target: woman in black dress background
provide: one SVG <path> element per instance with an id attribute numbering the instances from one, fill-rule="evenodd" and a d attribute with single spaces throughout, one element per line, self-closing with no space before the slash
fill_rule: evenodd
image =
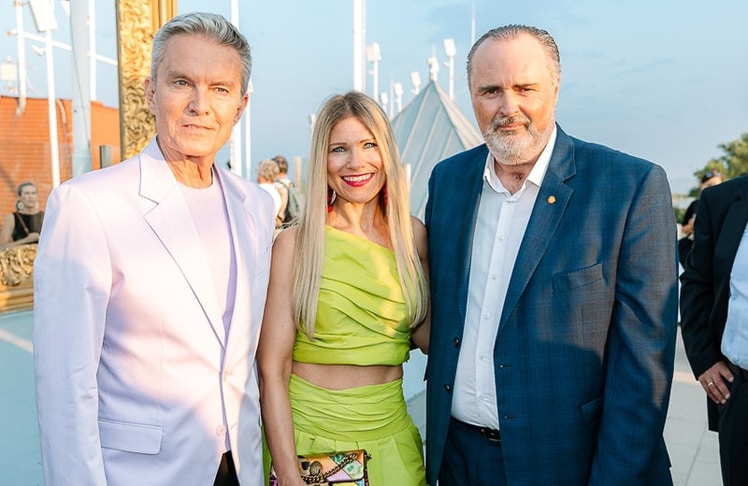
<path id="1" fill-rule="evenodd" d="M 16 204 L 16 211 L 7 215 L 0 231 L 0 249 L 3 249 L 38 242 L 44 216 L 44 212 L 39 209 L 38 192 L 36 185 L 32 182 L 22 182 L 17 189 L 18 200 Z"/>

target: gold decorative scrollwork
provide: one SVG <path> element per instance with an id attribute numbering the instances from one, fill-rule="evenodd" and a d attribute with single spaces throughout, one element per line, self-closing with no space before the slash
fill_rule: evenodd
<path id="1" fill-rule="evenodd" d="M 134 156 L 142 150 L 152 137 L 155 132 L 154 118 L 147 105 L 143 81 L 150 75 L 150 66 L 152 39 L 157 29 L 177 13 L 177 0 L 116 0 L 117 16 L 117 30 L 120 106 L 121 146 L 123 159 Z"/>
<path id="2" fill-rule="evenodd" d="M 37 245 L 31 244 L 4 249 L 0 251 L 0 285 L 8 287 L 16 287 L 22 284 L 31 282 L 33 278 L 33 265 L 37 252 Z"/>

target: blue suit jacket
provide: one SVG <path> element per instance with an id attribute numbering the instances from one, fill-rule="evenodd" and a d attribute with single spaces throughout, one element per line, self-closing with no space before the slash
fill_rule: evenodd
<path id="1" fill-rule="evenodd" d="M 494 353 L 495 383 L 508 485 L 566 484 L 643 485 L 672 485 L 666 448 L 662 437 L 672 380 L 677 319 L 677 282 L 676 229 L 667 177 L 661 167 L 610 149 L 571 138 L 558 128 L 557 140 L 514 266 L 501 318 Z M 434 485 L 444 454 L 456 368 L 464 326 L 474 226 L 482 187 L 487 148 L 483 145 L 440 162 L 431 175 L 426 213 L 429 240 L 432 298 L 432 329 L 427 377 L 427 470 L 430 483 Z"/>

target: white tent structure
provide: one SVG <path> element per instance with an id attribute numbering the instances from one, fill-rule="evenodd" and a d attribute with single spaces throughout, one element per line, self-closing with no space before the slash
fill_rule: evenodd
<path id="1" fill-rule="evenodd" d="M 403 164 L 410 167 L 410 200 L 413 214 L 423 218 L 427 197 L 429 176 L 434 165 L 445 158 L 483 143 L 483 138 L 475 126 L 462 113 L 454 102 L 436 82 L 431 80 L 420 92 L 392 121 L 393 128 Z"/>

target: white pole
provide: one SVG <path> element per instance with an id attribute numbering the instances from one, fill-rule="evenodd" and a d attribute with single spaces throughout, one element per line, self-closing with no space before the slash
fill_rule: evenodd
<path id="1" fill-rule="evenodd" d="M 379 63 L 381 60 L 381 51 L 378 43 L 375 42 L 366 46 L 366 57 L 368 61 L 372 63 L 372 71 L 373 83 L 372 97 L 376 100 L 379 87 Z"/>
<path id="2" fill-rule="evenodd" d="M 240 119 L 233 128 L 230 143 L 230 153 L 231 171 L 241 177 L 245 176 L 242 154 L 242 139 L 241 126 L 242 120 Z M 238 0 L 231 0 L 231 22 L 239 29 Z"/>
<path id="3" fill-rule="evenodd" d="M 399 114 L 402 110 L 402 98 L 404 90 L 401 82 L 394 82 L 393 87 L 395 97 L 396 109 L 396 113 Z"/>
<path id="4" fill-rule="evenodd" d="M 292 160 L 293 160 L 293 171 L 294 177 L 293 182 L 297 188 L 302 188 L 302 156 L 294 156 Z"/>
<path id="5" fill-rule="evenodd" d="M 391 78 L 390 83 L 389 93 L 390 103 L 389 110 L 388 114 L 390 118 L 390 119 L 394 117 L 396 105 L 396 96 L 394 92 L 394 82 Z"/>
<path id="6" fill-rule="evenodd" d="M 476 28 L 475 13 L 475 0 L 472 0 L 471 24 L 471 48 L 475 41 L 475 32 Z"/>
<path id="7" fill-rule="evenodd" d="M 410 73 L 410 77 L 413 88 L 412 93 L 417 96 L 420 92 L 421 80 L 420 74 L 418 71 L 414 71 Z"/>
<path id="8" fill-rule="evenodd" d="M 437 59 L 434 55 L 428 59 L 429 69 L 429 79 L 436 82 L 438 78 L 439 64 Z"/>
<path id="9" fill-rule="evenodd" d="M 388 116 L 388 118 L 390 113 L 389 108 L 390 104 L 389 106 L 390 101 L 388 92 L 382 91 L 379 98 L 380 100 L 380 106 L 381 104 L 383 110 Z"/>
<path id="10" fill-rule="evenodd" d="M 364 55 L 366 47 L 365 42 L 365 0 L 353 0 L 353 89 L 358 91 L 365 92 L 365 76 L 366 68 L 364 60 Z"/>
<path id="11" fill-rule="evenodd" d="M 72 69 L 72 80 L 73 142 L 72 175 L 76 176 L 92 170 L 91 151 L 90 87 L 86 84 L 90 82 L 89 67 L 97 61 L 88 59 L 87 54 L 86 16 L 87 4 L 95 2 L 88 0 L 76 0 L 71 3 L 70 26 L 71 31 Z"/>
<path id="12" fill-rule="evenodd" d="M 52 41 L 52 34 L 51 30 L 47 30 L 45 34 L 46 40 L 46 46 L 45 51 L 46 59 L 48 98 L 48 111 L 50 146 L 51 165 L 52 175 L 52 188 L 57 187 L 60 183 L 60 170 L 57 119 L 56 100 L 54 74 L 53 46 Z"/>
<path id="13" fill-rule="evenodd" d="M 90 100 L 97 100 L 97 65 L 96 42 L 95 6 L 96 0 L 88 0 L 88 24 L 89 60 L 89 74 Z M 71 5 L 78 2 L 71 1 Z M 75 11 L 74 7 L 72 10 Z"/>
<path id="14" fill-rule="evenodd" d="M 449 95 L 450 99 L 454 100 L 454 61 L 456 54 L 456 46 L 453 38 L 448 38 L 443 40 L 446 56 L 448 57 L 448 61 L 447 65 L 449 70 Z"/>
<path id="15" fill-rule="evenodd" d="M 27 92 L 26 71 L 25 41 L 23 17 L 23 2 L 20 0 L 16 0 L 14 4 L 15 7 L 17 36 L 18 74 L 19 102 L 16 113 L 19 115 L 23 113 L 26 103 Z"/>
<path id="16" fill-rule="evenodd" d="M 245 151 L 246 153 L 244 173 L 248 179 L 250 177 L 252 164 L 251 149 L 251 107 L 253 88 L 253 83 L 250 77 L 247 93 L 249 94 L 249 100 L 244 114 L 245 134 Z"/>
<path id="17" fill-rule="evenodd" d="M 372 62 L 373 87 L 372 92 L 374 95 L 375 98 L 377 93 L 379 92 L 379 72 L 378 65 L 379 67 L 379 62 L 380 61 L 376 60 Z"/>

